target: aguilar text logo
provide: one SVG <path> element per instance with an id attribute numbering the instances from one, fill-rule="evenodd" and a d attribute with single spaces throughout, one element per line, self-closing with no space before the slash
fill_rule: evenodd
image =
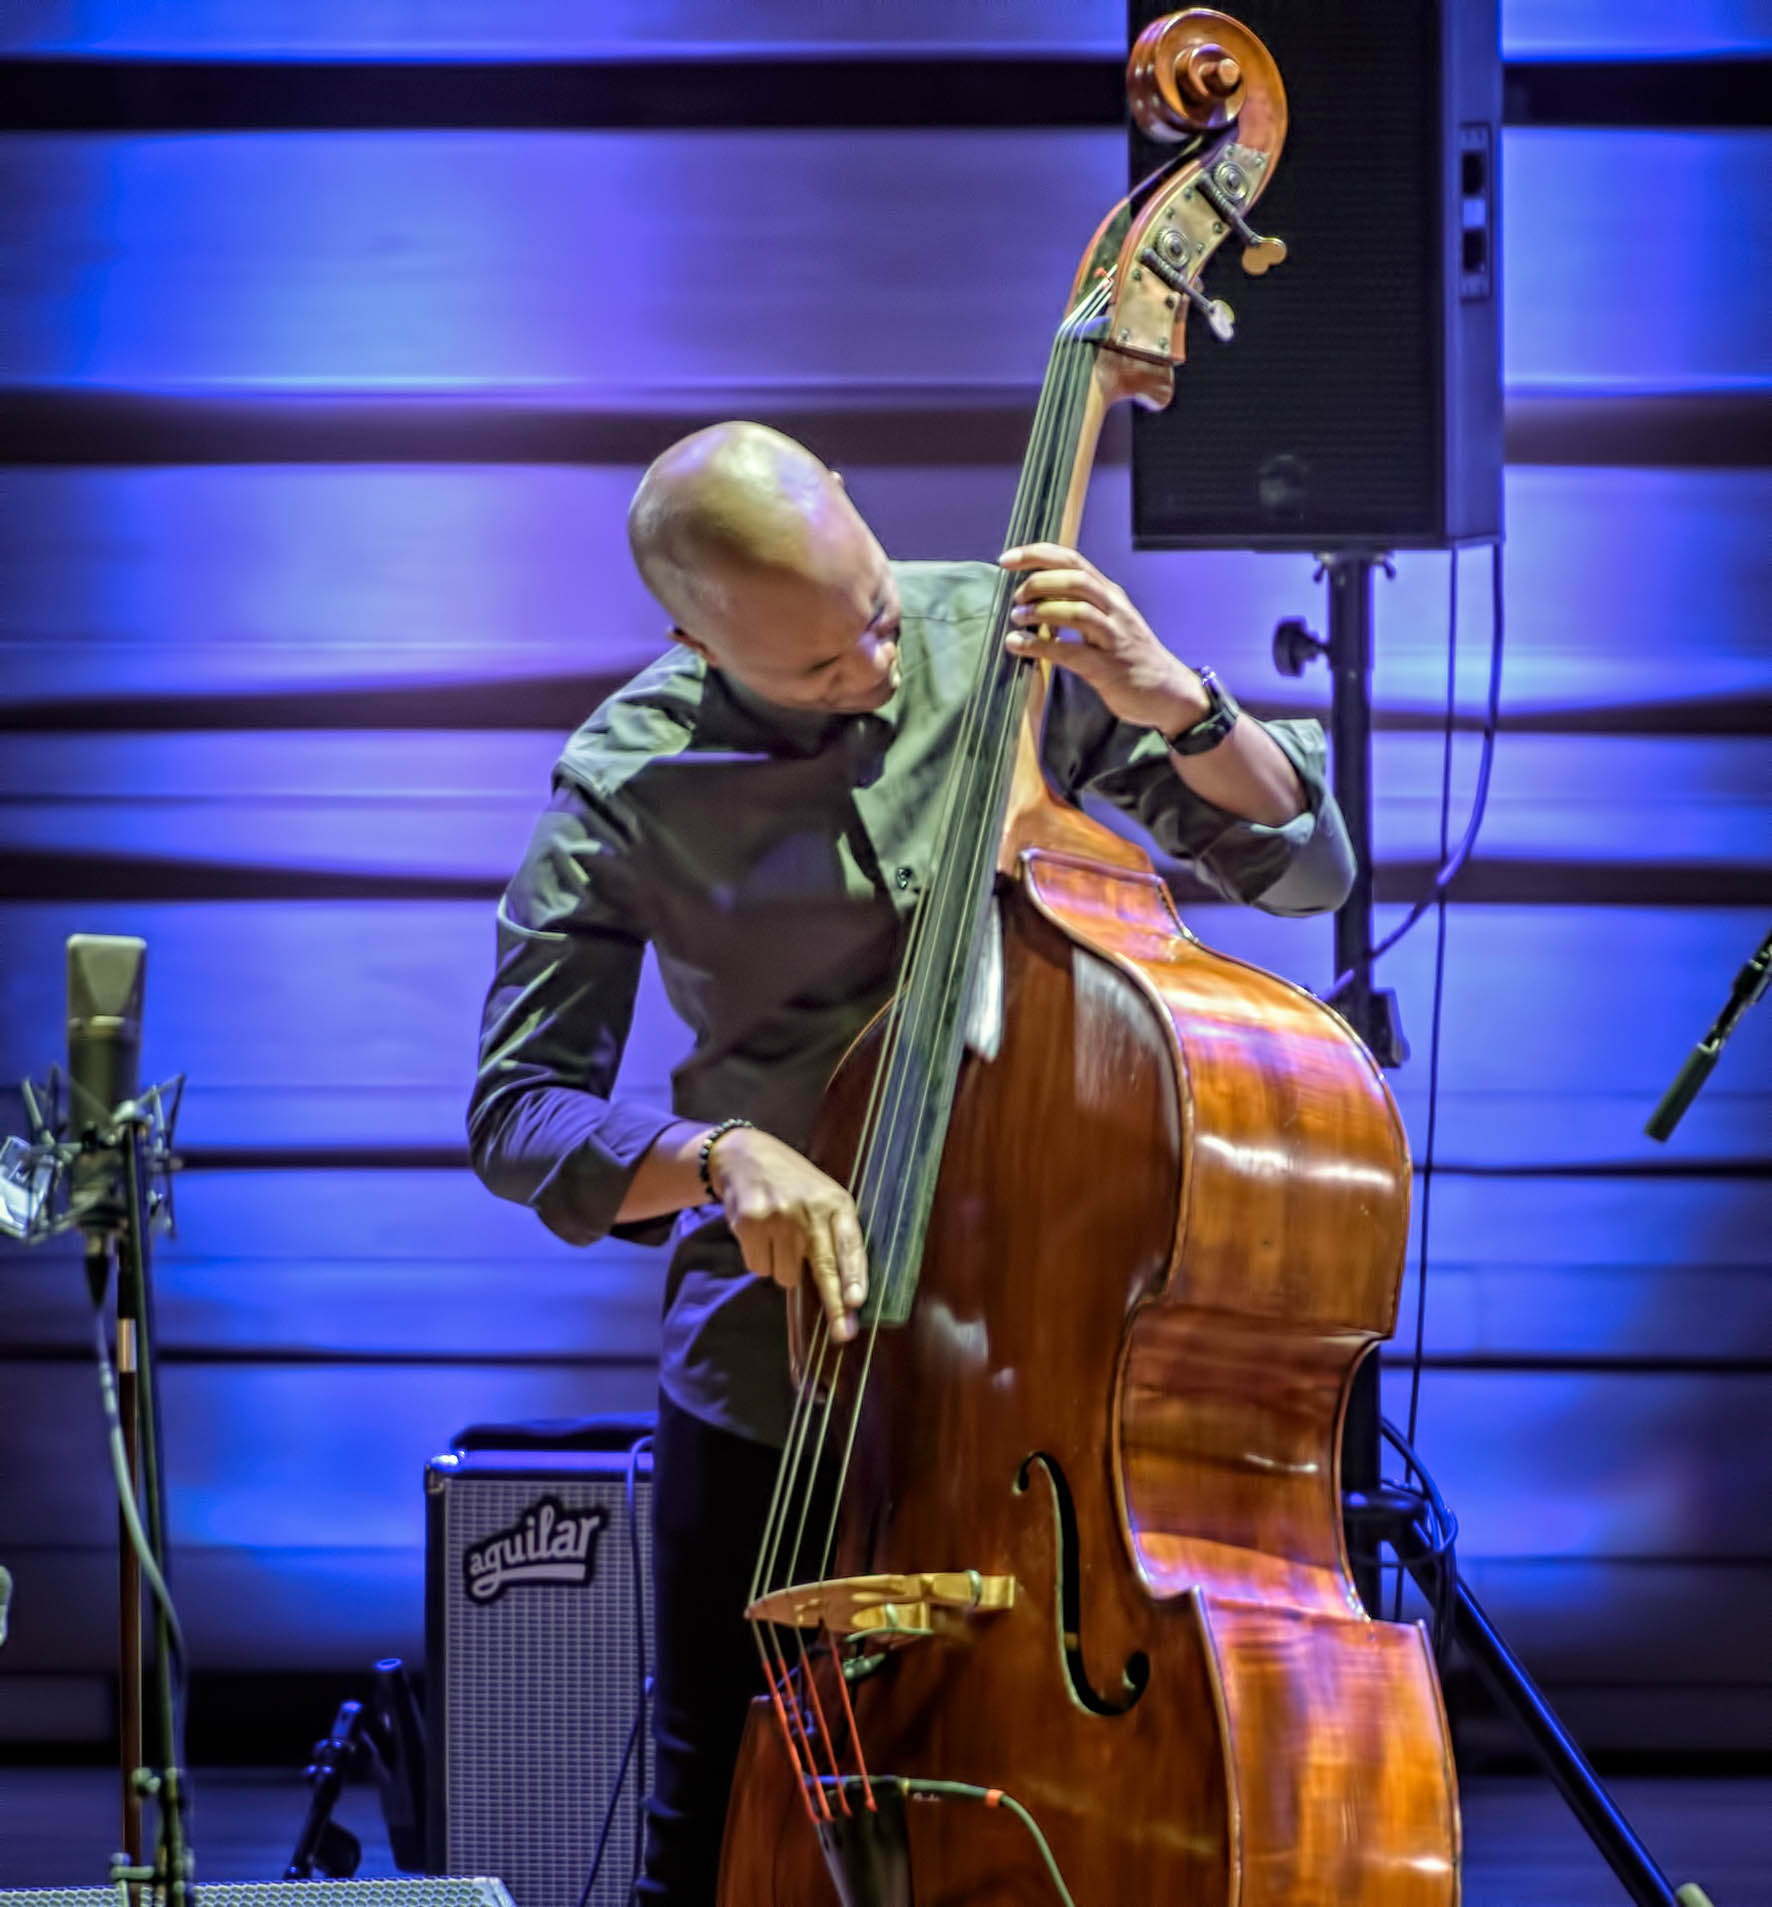
<path id="1" fill-rule="evenodd" d="M 556 1497 L 546 1496 L 531 1505 L 516 1525 L 497 1532 L 466 1549 L 463 1561 L 465 1588 L 471 1600 L 489 1604 L 513 1585 L 542 1584 L 586 1585 L 594 1575 L 597 1538 L 606 1521 L 605 1509 L 567 1510 Z"/>

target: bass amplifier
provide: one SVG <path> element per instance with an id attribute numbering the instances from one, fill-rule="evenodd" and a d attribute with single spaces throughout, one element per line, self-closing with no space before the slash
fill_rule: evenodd
<path id="1" fill-rule="evenodd" d="M 435 1873 L 499 1875 L 520 1907 L 578 1907 L 606 1823 L 600 1868 L 587 1907 L 624 1907 L 637 1866 L 650 1746 L 644 1687 L 651 1647 L 649 1418 L 477 1428 L 427 1466 L 426 1653 L 429 1865 Z"/>

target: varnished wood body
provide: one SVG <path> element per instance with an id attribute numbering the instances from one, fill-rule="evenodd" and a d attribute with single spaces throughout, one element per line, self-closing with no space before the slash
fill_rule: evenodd
<path id="1" fill-rule="evenodd" d="M 1302 990 L 1202 947 L 1183 930 L 1145 855 L 1052 797 L 1038 762 L 1042 664 L 1019 731 L 997 862 L 1003 881 L 1003 1038 L 994 1059 L 964 1059 L 909 1323 L 880 1335 L 860 1413 L 833 1577 L 970 1570 L 1016 1583 L 1012 1607 L 897 1652 L 852 1691 L 861 1747 L 874 1774 L 1006 1789 L 1035 1816 L 1078 1907 L 1453 1907 L 1458 1897 L 1459 1818 L 1439 1686 L 1420 1630 L 1368 1620 L 1354 1592 L 1342 1538 L 1338 1468 L 1341 1415 L 1357 1364 L 1393 1328 L 1407 1227 L 1410 1164 L 1395 1108 L 1371 1058 L 1338 1017 Z M 1114 402 L 1166 403 L 1183 343 L 1185 308 L 1139 261 L 1169 219 L 1185 226 L 1186 169 L 1103 222 L 1078 274 L 1114 276 L 1113 315 L 1062 480 L 1059 541 L 1074 541 L 1102 415 Z M 1267 49 L 1224 15 L 1190 11 L 1142 38 L 1131 79 L 1183 125 L 1228 123 L 1265 184 L 1286 132 L 1284 94 Z M 724 1848 L 721 1907 L 831 1907 L 837 1896 L 781 1737 L 760 1709 L 745 1736 Z M 1006 1812 L 948 1801 L 909 1808 L 909 1877 L 851 1892 L 856 1907 L 1004 1907 L 1054 1898 L 1030 1835 Z M 878 1023 L 837 1069 L 811 1149 L 831 1175 L 850 1183 L 884 1033 Z M 847 1355 L 837 1387 L 847 1402 L 860 1359 Z"/>
<path id="2" fill-rule="evenodd" d="M 1005 1787 L 1036 1814 L 1078 1903 L 1163 1902 L 1188 1907 L 1445 1907 L 1457 1899 L 1458 1814 L 1436 1678 L 1420 1631 L 1368 1620 L 1351 1587 L 1341 1535 L 1336 1461 L 1341 1410 L 1356 1364 L 1393 1325 L 1408 1216 L 1408 1159 L 1395 1111 L 1373 1062 L 1336 1015 L 1297 988 L 1204 948 L 1182 930 L 1154 873 L 1128 864 L 1123 842 L 1093 861 L 1076 857 L 1093 824 L 1055 807 L 1049 848 L 1037 808 L 1020 816 L 1022 881 L 1004 889 L 1005 1036 L 996 1060 L 964 1062 L 912 1321 L 879 1338 L 833 1573 L 968 1568 L 1017 1578 L 1016 1604 L 959 1640 L 914 1645 L 854 1690 L 858 1725 L 873 1770 Z M 749 1735 L 727 1838 L 723 1907 L 827 1907 L 835 1898 L 772 1729 Z M 1003 1813 L 947 1803 L 910 1810 L 915 1900 L 975 1907 L 1050 1897 L 1029 1837 Z M 848 1173 L 877 1055 L 878 1031 L 862 1040 L 833 1080 L 814 1153 L 833 1173 Z M 1077 1678 L 1066 1668 L 1058 1477 L 1074 1508 Z"/>

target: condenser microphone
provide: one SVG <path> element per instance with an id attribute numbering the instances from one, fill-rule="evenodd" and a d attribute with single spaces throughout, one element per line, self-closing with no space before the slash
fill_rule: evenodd
<path id="1" fill-rule="evenodd" d="M 71 1098 L 71 1125 L 76 1138 L 110 1125 L 117 1110 L 135 1099 L 139 1091 L 141 1026 L 146 946 L 140 938 L 77 934 L 67 940 L 67 1051 Z"/>
<path id="2" fill-rule="evenodd" d="M 70 1166 L 70 1196 L 85 1235 L 86 1273 L 96 1304 L 109 1278 L 110 1240 L 124 1204 L 122 1157 L 118 1148 L 103 1141 L 120 1109 L 134 1101 L 139 1091 L 141 1030 L 146 948 L 144 940 L 130 937 L 75 934 L 67 940 L 67 1057 L 70 1088 L 70 1130 L 81 1149 Z"/>

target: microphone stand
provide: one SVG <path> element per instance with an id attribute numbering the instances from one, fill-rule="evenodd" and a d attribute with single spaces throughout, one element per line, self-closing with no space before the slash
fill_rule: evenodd
<path id="1" fill-rule="evenodd" d="M 1 1228 L 33 1244 L 78 1226 L 84 1234 L 84 1265 L 102 1371 L 102 1393 L 119 1493 L 120 1591 L 119 1749 L 122 1779 L 122 1850 L 113 1857 L 109 1879 L 143 1907 L 191 1907 L 193 1866 L 186 1817 L 188 1797 L 180 1756 L 173 1659 L 183 1646 L 164 1590 L 168 1547 L 153 1336 L 149 1241 L 156 1217 L 171 1218 L 170 1172 L 178 1163 L 170 1151 L 184 1081 L 172 1082 L 169 1108 L 162 1087 L 95 1115 L 75 1113 L 76 1143 L 61 1137 L 59 1074 L 52 1072 L 45 1119 L 29 1081 L 20 1090 L 34 1138 L 29 1149 L 7 1140 L 2 1170 L 18 1201 L 9 1200 Z M 151 1708 L 143 1702 L 142 1595 L 144 1573 L 154 1585 L 154 1656 Z M 158 1828 L 153 1862 L 144 1860 L 142 1801 L 155 1803 Z M 114 1372 L 104 1323 L 113 1268 L 116 1275 Z"/>
<path id="2" fill-rule="evenodd" d="M 142 1763 L 142 1591 L 140 1565 L 121 1506 L 117 1518 L 119 1553 L 119 1664 L 118 1719 L 122 1831 L 121 1858 L 126 1865 L 139 1866 L 143 1856 L 141 1795 L 134 1779 Z M 128 1480 L 131 1491 L 139 1496 L 141 1467 L 140 1430 L 140 1395 L 136 1313 L 128 1289 L 133 1282 L 118 1266 L 114 1369 Z M 103 1309 L 110 1282 L 114 1242 L 110 1236 L 88 1234 L 85 1243 L 85 1273 L 95 1312 Z"/>
<path id="3" fill-rule="evenodd" d="M 158 1394 L 152 1346 L 147 1152 L 153 1129 L 152 1117 L 137 1108 L 120 1125 L 125 1175 L 124 1220 L 118 1264 L 118 1330 L 120 1355 L 126 1330 L 135 1352 L 139 1482 L 145 1510 L 149 1552 L 164 1582 L 168 1555 L 159 1428 Z M 156 1898 L 174 1907 L 185 1907 L 190 1895 L 192 1863 L 186 1817 L 188 1799 L 180 1759 L 172 1663 L 174 1643 L 170 1610 L 162 1595 L 154 1596 L 155 1645 L 153 1719 L 158 1771 L 140 1763 L 140 1714 L 136 1726 L 138 1762 L 130 1777 L 138 1808 L 142 1796 L 155 1800 L 159 1832 L 155 1864 L 144 1874 L 112 1876 L 152 1881 Z M 139 1664 L 140 1588 L 132 1605 L 125 1603 L 124 1620 L 135 1619 Z M 134 1544 L 125 1543 L 124 1554 L 134 1564 Z M 138 1484 L 137 1471 L 130 1470 L 131 1486 Z"/>

